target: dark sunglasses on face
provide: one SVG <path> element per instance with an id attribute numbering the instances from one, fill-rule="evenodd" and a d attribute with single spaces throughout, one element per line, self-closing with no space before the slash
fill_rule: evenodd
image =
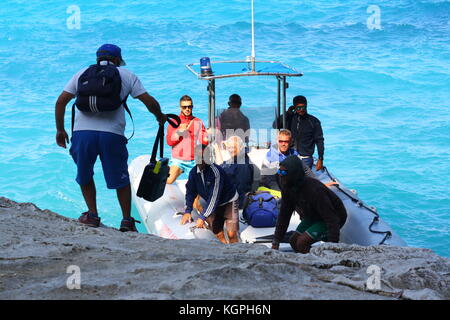
<path id="1" fill-rule="evenodd" d="M 297 111 L 302 109 L 306 109 L 308 107 L 304 106 L 296 106 L 295 109 Z"/>
<path id="2" fill-rule="evenodd" d="M 287 174 L 287 170 L 284 170 L 278 169 L 277 174 L 279 175 L 286 176 Z"/>
<path id="3" fill-rule="evenodd" d="M 193 105 L 188 105 L 186 106 L 181 106 L 181 107 L 183 110 L 187 108 L 193 109 Z"/>
<path id="4" fill-rule="evenodd" d="M 278 140 L 278 143 L 290 143 L 290 140 Z"/>

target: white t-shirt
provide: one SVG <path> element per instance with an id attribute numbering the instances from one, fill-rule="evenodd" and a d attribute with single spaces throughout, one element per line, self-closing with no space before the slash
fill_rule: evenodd
<path id="1" fill-rule="evenodd" d="M 109 132 L 125 136 L 124 135 L 126 123 L 125 116 L 125 110 L 123 105 L 114 111 L 98 112 L 82 112 L 76 108 L 76 112 L 73 131 L 89 130 Z M 122 83 L 120 97 L 123 100 L 128 94 L 134 98 L 146 92 L 146 91 L 138 77 L 130 71 L 119 66 L 118 68 Z M 73 76 L 71 80 L 67 83 L 63 90 L 74 95 L 77 93 L 78 80 L 79 78 L 87 68 L 87 67 L 81 70 Z M 106 64 L 106 61 L 102 61 L 101 64 Z"/>

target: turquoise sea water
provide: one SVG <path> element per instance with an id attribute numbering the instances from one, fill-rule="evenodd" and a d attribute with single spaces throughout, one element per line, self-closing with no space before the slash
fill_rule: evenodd
<path id="1" fill-rule="evenodd" d="M 256 55 L 260 59 L 280 60 L 305 73 L 304 77 L 289 81 L 288 100 L 299 93 L 309 98 L 309 112 L 321 119 L 325 137 L 325 165 L 349 187 L 355 189 L 366 203 L 377 207 L 382 217 L 412 246 L 430 248 L 440 255 L 450 257 L 450 26 L 450 1 L 293 1 L 255 0 Z M 213 60 L 243 59 L 250 54 L 250 1 L 99 1 L 40 1 L 4 0 L 0 12 L 0 195 L 22 202 L 30 202 L 72 218 L 78 217 L 85 207 L 80 191 L 74 180 L 76 169 L 67 151 L 55 145 L 54 104 L 65 83 L 82 67 L 94 62 L 96 49 L 103 43 L 114 43 L 121 46 L 128 68 L 138 75 L 149 92 L 159 100 L 164 112 L 176 112 L 179 96 L 189 93 L 194 99 L 196 115 L 206 121 L 207 96 L 204 82 L 198 80 L 183 66 L 207 55 Z M 250 80 L 236 82 L 225 80 L 217 84 L 217 106 L 224 106 L 228 95 L 235 92 L 243 96 L 244 106 L 274 106 L 276 89 L 274 80 L 258 81 Z M 143 105 L 130 99 L 129 104 L 135 118 L 136 134 L 129 144 L 130 161 L 143 153 L 149 153 L 157 124 Z M 118 227 L 121 217 L 114 190 L 107 190 L 99 162 L 95 170 L 99 210 L 104 224 Z M 376 11 L 367 10 L 372 4 L 379 9 L 381 29 L 371 28 L 375 21 L 370 18 Z M 80 11 L 78 29 L 76 11 L 71 11 L 71 4 Z M 66 128 L 70 129 L 70 113 L 66 111 Z"/>

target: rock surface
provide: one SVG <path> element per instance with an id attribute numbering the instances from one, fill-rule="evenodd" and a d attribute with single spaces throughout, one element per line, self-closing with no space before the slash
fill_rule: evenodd
<path id="1" fill-rule="evenodd" d="M 259 245 L 241 244 L 226 246 L 214 241 L 198 240 L 169 240 L 146 234 L 124 233 L 112 228 L 91 228 L 47 210 L 41 210 L 31 203 L 17 203 L 5 198 L 0 198 L 0 299 L 244 299 L 432 299 L 450 299 L 450 259 L 441 257 L 426 249 L 379 246 L 366 247 L 341 244 L 325 244 L 313 248 L 310 254 L 305 255 L 275 251 Z M 80 289 L 68 289 L 76 285 L 74 269 L 80 271 Z"/>

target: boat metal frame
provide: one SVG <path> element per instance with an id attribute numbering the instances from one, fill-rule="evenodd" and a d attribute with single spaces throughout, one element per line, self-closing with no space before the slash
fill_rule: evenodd
<path id="1" fill-rule="evenodd" d="M 215 100 L 216 102 L 215 93 L 215 80 L 218 79 L 243 77 L 258 76 L 274 76 L 277 80 L 277 106 L 276 113 L 277 119 L 282 113 L 283 117 L 283 128 L 286 128 L 286 91 L 289 86 L 288 82 L 286 80 L 287 77 L 299 77 L 303 76 L 303 73 L 299 72 L 293 68 L 285 64 L 278 61 L 256 61 L 252 59 L 245 60 L 223 61 L 217 61 L 211 62 L 211 65 L 223 63 L 247 63 L 250 71 L 241 73 L 234 73 L 218 75 L 203 75 L 195 71 L 193 67 L 201 63 L 186 64 L 186 68 L 194 74 L 199 79 L 208 81 L 207 89 L 209 97 L 208 102 L 209 103 L 208 110 L 208 127 L 212 129 L 213 134 L 215 131 Z M 258 63 L 265 63 L 278 64 L 293 71 L 293 73 L 281 72 L 261 72 L 255 71 L 255 65 Z"/>

